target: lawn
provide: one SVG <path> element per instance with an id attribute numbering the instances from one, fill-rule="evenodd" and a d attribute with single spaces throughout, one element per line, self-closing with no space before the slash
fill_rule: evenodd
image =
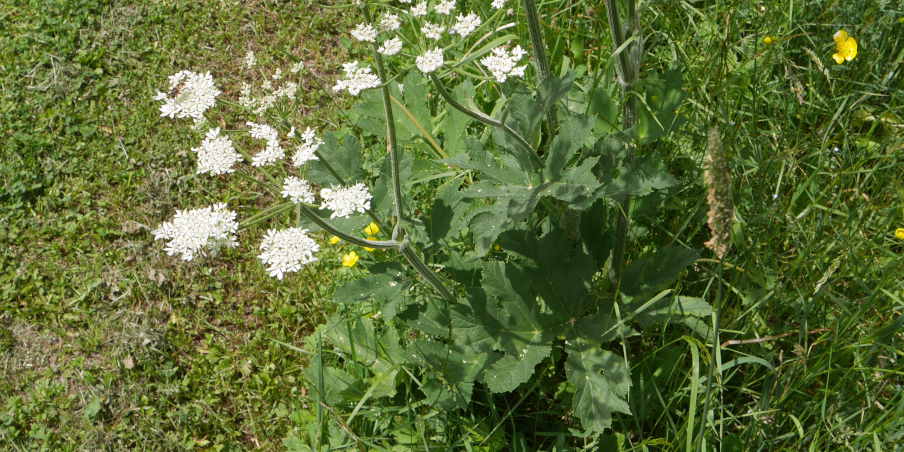
<path id="1" fill-rule="evenodd" d="M 366 381 L 369 370 L 317 340 L 342 318 L 377 319 L 379 308 L 334 303 L 336 291 L 382 262 L 404 262 L 389 251 L 364 252 L 352 243 L 329 244 L 326 231 L 311 233 L 322 247 L 317 261 L 282 279 L 271 278 L 257 256 L 262 230 L 239 234 L 237 247 L 212 258 L 187 261 L 168 255 L 150 232 L 179 210 L 224 202 L 246 219 L 276 201 L 252 179 L 196 174 L 194 149 L 205 133 L 161 116 L 153 97 L 180 69 L 211 73 L 225 99 L 235 103 L 243 81 L 259 85 L 279 67 L 285 74 L 300 59 L 299 89 L 289 114 L 293 126 L 360 137 L 366 148 L 361 161 L 369 184 L 380 176 L 385 142 L 361 131 L 363 108 L 352 107 L 360 99 L 331 90 L 347 61 L 371 62 L 370 50 L 348 34 L 363 18 L 358 9 L 337 2 L 173 1 L 6 0 L 0 14 L 0 449 L 17 450 L 304 450 L 322 441 L 334 449 L 409 450 L 696 450 L 700 419 L 708 420 L 706 450 L 904 450 L 904 288 L 901 276 L 904 222 L 904 6 L 894 1 L 807 2 L 730 0 L 641 2 L 644 53 L 638 99 L 642 109 L 659 100 L 652 87 L 674 68 L 682 81 L 675 130 L 644 146 L 643 153 L 655 154 L 675 183 L 635 200 L 627 236 L 626 263 L 654 262 L 662 249 L 694 250 L 696 258 L 663 289 L 721 307 L 718 355 L 712 356 L 712 317 L 701 316 L 702 323 L 628 322 L 638 333 L 613 342 L 610 351 L 630 364 L 629 414 L 616 412 L 602 435 L 583 435 L 556 353 L 538 363 L 536 379 L 501 394 L 477 383 L 472 404 L 454 409 L 432 406 L 411 386 L 422 375 L 415 364 L 395 377 L 399 393 L 353 401 L 324 397 L 312 369 L 323 372 L 322 359 Z M 605 9 L 594 1 L 538 1 L 551 72 L 619 95 Z M 734 207 L 730 250 L 722 263 L 703 245 L 709 238 L 703 164 L 707 130 L 718 125 L 729 159 Z M 475 178 L 475 173 L 436 163 L 430 142 L 412 145 L 418 183 L 409 185 L 415 220 L 426 217 L 447 180 Z M 836 64 L 833 34 L 842 28 L 859 42 L 857 57 Z M 508 0 L 516 25 L 508 29 L 523 48 L 531 46 L 520 3 Z M 389 324 L 412 338 L 427 335 L 401 316 Z M 231 130 L 248 119 L 224 112 L 214 125 Z M 427 127 L 437 140 L 450 119 L 437 118 Z M 273 219 L 262 229 L 295 224 L 294 214 Z M 342 266 L 342 258 L 354 249 L 363 257 L 357 266 Z M 489 8 L 482 2 L 459 0 L 459 10 Z M 443 113 L 438 95 L 429 94 L 428 109 Z M 255 53 L 258 70 L 243 67 L 247 52 Z M 503 256 L 507 241 L 499 239 L 489 256 Z M 521 83 L 535 89 L 531 68 Z M 465 250 L 467 230 L 454 242 Z"/>

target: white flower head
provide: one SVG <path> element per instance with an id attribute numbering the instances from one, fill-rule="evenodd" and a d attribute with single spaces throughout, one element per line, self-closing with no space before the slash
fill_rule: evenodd
<path id="1" fill-rule="evenodd" d="M 296 151 L 293 157 L 293 165 L 297 167 L 304 165 L 306 162 L 319 159 L 315 154 L 315 152 L 323 142 L 321 139 L 315 136 L 315 132 L 308 127 L 301 137 L 304 142 L 299 146 L 296 147 Z"/>
<path id="2" fill-rule="evenodd" d="M 295 63 L 291 67 L 290 71 L 291 73 L 296 74 L 302 70 L 305 66 L 303 62 L 304 61 L 299 61 Z"/>
<path id="3" fill-rule="evenodd" d="M 397 37 L 386 41 L 379 47 L 378 52 L 385 55 L 390 56 L 394 55 L 400 52 L 402 47 L 402 41 Z"/>
<path id="4" fill-rule="evenodd" d="M 491 6 L 495 9 L 500 9 L 504 6 L 505 2 L 505 0 L 493 0 L 491 4 Z"/>
<path id="5" fill-rule="evenodd" d="M 285 157 L 285 151 L 280 145 L 277 131 L 271 126 L 264 124 L 257 124 L 253 122 L 248 122 L 245 124 L 251 127 L 250 134 L 252 138 L 260 139 L 266 141 L 266 148 L 252 157 L 252 166 L 261 167 L 269 165 Z"/>
<path id="6" fill-rule="evenodd" d="M 523 77 L 524 72 L 526 65 L 520 66 L 516 66 L 517 63 L 526 52 L 522 50 L 520 46 L 517 46 L 509 52 L 501 47 L 493 48 L 492 54 L 480 60 L 500 83 L 505 82 L 509 76 L 518 77 Z"/>
<path id="7" fill-rule="evenodd" d="M 192 148 L 191 151 L 197 153 L 197 174 L 208 173 L 215 175 L 230 173 L 234 171 L 233 166 L 236 162 L 240 161 L 242 157 L 235 149 L 231 140 L 227 137 L 219 136 L 220 128 L 215 128 L 208 131 L 205 138 L 198 148 Z"/>
<path id="8" fill-rule="evenodd" d="M 243 62 L 243 67 L 252 68 L 252 67 L 256 66 L 256 59 L 255 55 L 253 51 L 249 50 L 246 54 L 246 55 Z"/>
<path id="9" fill-rule="evenodd" d="M 318 260 L 312 255 L 319 251 L 319 245 L 307 235 L 307 229 L 291 228 L 279 231 L 269 229 L 262 241 L 260 247 L 262 253 L 258 256 L 268 268 L 269 275 L 281 280 L 286 273 L 297 272 L 302 266 Z"/>
<path id="10" fill-rule="evenodd" d="M 234 247 L 238 245 L 235 235 L 239 224 L 235 221 L 236 213 L 226 209 L 226 204 L 221 203 L 195 210 L 177 210 L 173 221 L 160 224 L 152 233 L 156 240 L 169 240 L 165 249 L 168 255 L 181 254 L 183 260 L 190 261 L 197 255 L 215 254 L 223 247 Z"/>
<path id="11" fill-rule="evenodd" d="M 409 4 L 413 1 L 411 0 L 400 0 L 400 3 L 407 4 Z"/>
<path id="12" fill-rule="evenodd" d="M 427 51 L 424 55 L 416 57 L 416 64 L 423 74 L 428 74 L 434 71 L 443 65 L 444 60 L 443 59 L 442 48 L 436 47 L 431 51 Z"/>
<path id="13" fill-rule="evenodd" d="M 397 14 L 386 14 L 383 18 L 379 24 L 380 30 L 385 32 L 397 30 L 401 25 Z"/>
<path id="14" fill-rule="evenodd" d="M 333 185 L 331 189 L 322 189 L 320 195 L 323 201 L 320 207 L 321 210 L 326 209 L 333 211 L 330 218 L 343 217 L 347 218 L 355 212 L 364 213 L 370 208 L 370 201 L 372 197 L 367 188 L 362 182 L 353 186 L 345 187 L 334 187 Z"/>
<path id="15" fill-rule="evenodd" d="M 161 116 L 184 118 L 189 117 L 196 119 L 203 118 L 203 113 L 214 105 L 216 97 L 222 92 L 217 89 L 209 72 L 202 74 L 186 71 L 182 71 L 170 77 L 169 94 L 158 92 L 152 99 L 161 100 L 165 102 L 160 108 Z"/>
<path id="16" fill-rule="evenodd" d="M 439 14 L 444 15 L 449 15 L 455 6 L 455 0 L 443 0 L 438 4 L 434 7 L 434 11 Z"/>
<path id="17" fill-rule="evenodd" d="M 282 70 L 279 68 L 277 68 L 274 73 L 271 77 L 275 80 L 278 80 L 283 78 L 282 74 Z"/>
<path id="18" fill-rule="evenodd" d="M 366 23 L 362 23 L 357 26 L 355 30 L 351 31 L 352 36 L 359 41 L 364 41 L 374 43 L 377 36 L 377 31 L 374 27 Z"/>
<path id="19" fill-rule="evenodd" d="M 421 17 L 427 15 L 427 2 L 422 2 L 410 8 L 410 14 L 414 17 Z"/>
<path id="20" fill-rule="evenodd" d="M 337 92 L 347 89 L 350 94 L 357 96 L 362 90 L 379 86 L 380 82 L 379 77 L 371 72 L 371 67 L 357 68 L 358 61 L 353 61 L 355 62 L 343 64 L 346 79 L 338 80 L 336 85 L 332 89 Z"/>
<path id="21" fill-rule="evenodd" d="M 305 203 L 311 204 L 315 202 L 315 194 L 311 184 L 306 180 L 293 176 L 289 176 L 284 180 L 282 194 L 283 198 L 289 198 L 294 204 Z"/>
<path id="22" fill-rule="evenodd" d="M 458 15 L 457 22 L 454 27 L 455 32 L 461 36 L 466 37 L 481 25 L 481 19 L 475 13 L 471 12 L 466 16 Z"/>
<path id="23" fill-rule="evenodd" d="M 445 28 L 441 25 L 430 22 L 426 22 L 421 30 L 428 39 L 440 39 Z"/>

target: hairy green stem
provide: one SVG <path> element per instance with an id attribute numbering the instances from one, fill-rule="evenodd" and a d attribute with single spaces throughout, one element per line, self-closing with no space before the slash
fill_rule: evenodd
<path id="1" fill-rule="evenodd" d="M 430 77 L 437 90 L 448 104 L 470 117 L 485 124 L 502 130 L 524 146 L 531 160 L 542 168 L 542 161 L 539 156 L 526 139 L 520 136 L 517 132 L 507 125 L 500 121 L 498 121 L 483 113 L 472 110 L 455 101 L 435 75 L 431 73 Z"/>
<path id="2" fill-rule="evenodd" d="M 448 302 L 454 302 L 454 298 L 437 275 L 427 267 L 414 250 L 409 247 L 407 238 L 405 238 L 399 248 L 404 256 L 420 275 Z"/>
<path id="3" fill-rule="evenodd" d="M 642 42 L 638 39 L 616 54 L 616 68 L 618 73 L 622 99 L 621 128 L 625 132 L 631 130 L 636 124 L 637 111 L 636 98 L 633 90 L 639 76 L 639 59 Z M 627 194 L 622 204 L 622 211 L 616 222 L 616 241 L 609 262 L 609 275 L 617 290 L 623 265 L 632 196 Z M 625 32 L 633 34 L 637 32 L 638 23 L 635 0 L 628 0 L 628 10 L 627 27 L 623 27 L 620 22 L 617 0 L 604 0 L 611 34 L 613 41 L 613 48 L 620 49 L 625 43 L 626 39 Z M 623 164 L 630 165 L 634 161 L 636 149 L 636 135 L 629 139 Z"/>
<path id="4" fill-rule="evenodd" d="M 242 230 L 261 223 L 270 219 L 291 209 L 293 204 L 290 201 L 267 209 L 241 222 L 238 227 L 238 230 Z"/>
<path id="5" fill-rule="evenodd" d="M 380 90 L 386 120 L 387 132 L 387 145 L 390 161 L 392 186 L 392 190 L 396 221 L 393 226 L 392 239 L 397 240 L 402 218 L 402 199 L 400 185 L 399 166 L 396 134 L 391 100 L 386 78 L 383 62 L 376 43 L 372 43 L 372 51 L 376 68 L 381 85 Z M 373 20 L 369 9 L 366 5 L 362 5 L 362 10 L 368 23 L 373 25 Z"/>
<path id="6" fill-rule="evenodd" d="M 548 61 L 545 54 L 545 43 L 540 25 L 538 12 L 535 0 L 522 0 L 522 4 L 524 11 L 529 33 L 533 55 L 536 63 L 538 85 L 549 76 Z M 549 110 L 546 116 L 549 135 L 553 135 L 558 128 L 558 121 L 554 104 Z"/>
<path id="7" fill-rule="evenodd" d="M 353 244 L 365 247 L 386 249 L 393 248 L 398 248 L 402 243 L 394 240 L 386 241 L 372 241 L 353 236 L 335 227 L 319 216 L 308 207 L 301 204 L 299 204 L 302 214 L 320 227 L 343 240 Z"/>

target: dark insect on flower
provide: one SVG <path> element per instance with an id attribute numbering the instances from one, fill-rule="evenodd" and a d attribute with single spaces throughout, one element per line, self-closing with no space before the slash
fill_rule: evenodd
<path id="1" fill-rule="evenodd" d="M 182 92 L 185 88 L 186 84 L 185 82 L 181 82 L 174 87 L 167 96 L 169 99 L 173 99 L 177 96 L 182 93 Z"/>

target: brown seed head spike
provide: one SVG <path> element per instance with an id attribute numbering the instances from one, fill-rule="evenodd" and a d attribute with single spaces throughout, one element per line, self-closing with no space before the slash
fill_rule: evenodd
<path id="1" fill-rule="evenodd" d="M 728 249 L 730 244 L 730 236 L 733 214 L 733 207 L 731 193 L 731 182 L 727 158 L 725 154 L 718 127 L 713 126 L 709 130 L 707 136 L 707 146 L 704 164 L 704 171 L 705 181 L 708 187 L 707 201 L 709 206 L 708 217 L 708 224 L 712 233 L 712 238 L 704 244 L 721 259 Z"/>

